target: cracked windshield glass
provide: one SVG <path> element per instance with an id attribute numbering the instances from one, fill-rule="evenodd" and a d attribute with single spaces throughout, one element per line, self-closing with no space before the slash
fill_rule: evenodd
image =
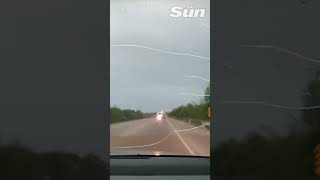
<path id="1" fill-rule="evenodd" d="M 111 155 L 118 154 L 169 155 L 210 156 L 210 119 L 211 115 L 210 98 L 210 8 L 210 0 L 191 1 L 179 0 L 163 0 L 159 1 L 149 0 L 111 0 L 110 49 L 110 126 Z"/>

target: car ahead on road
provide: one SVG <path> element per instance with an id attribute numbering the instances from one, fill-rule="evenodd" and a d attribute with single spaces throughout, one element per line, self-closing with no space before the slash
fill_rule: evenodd
<path id="1" fill-rule="evenodd" d="M 167 119 L 167 113 L 163 112 L 165 111 L 159 111 L 161 112 L 157 112 L 155 115 L 155 119 L 158 121 L 162 121 Z"/>
<path id="2" fill-rule="evenodd" d="M 210 180 L 210 158 L 201 156 L 191 156 L 168 154 L 161 152 L 135 151 L 115 151 L 111 150 L 110 159 L 110 180 L 138 180 L 142 179 L 147 180 L 160 179 L 167 180 Z"/>

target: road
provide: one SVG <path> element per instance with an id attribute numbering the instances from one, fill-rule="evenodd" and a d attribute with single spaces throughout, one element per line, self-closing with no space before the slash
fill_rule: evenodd
<path id="1" fill-rule="evenodd" d="M 110 127 L 111 147 L 143 146 L 141 147 L 124 148 L 127 150 L 142 151 L 150 151 L 156 154 L 168 153 L 172 154 L 191 155 L 210 156 L 210 131 L 203 127 L 191 130 L 176 133 L 172 133 L 173 131 L 178 130 L 186 129 L 196 127 L 188 123 L 171 118 L 164 120 L 160 123 L 153 118 L 146 118 L 137 120 L 120 123 L 112 124 Z M 170 137 L 168 135 L 171 133 Z M 157 144 L 151 145 L 153 143 Z M 168 137 L 165 139 L 163 138 Z"/>

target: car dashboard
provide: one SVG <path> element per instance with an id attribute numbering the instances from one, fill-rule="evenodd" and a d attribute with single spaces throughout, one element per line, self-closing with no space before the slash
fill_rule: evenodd
<path id="1" fill-rule="evenodd" d="M 110 180 L 156 180 L 160 179 L 165 180 L 165 179 L 180 180 L 194 180 L 192 179 L 201 180 L 210 180 L 210 157 L 176 156 L 156 156 L 134 155 L 117 155 L 110 157 Z"/>

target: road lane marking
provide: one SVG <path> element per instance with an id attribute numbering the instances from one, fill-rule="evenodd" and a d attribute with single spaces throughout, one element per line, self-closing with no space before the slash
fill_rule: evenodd
<path id="1" fill-rule="evenodd" d="M 174 131 L 175 132 L 177 132 L 176 134 L 177 136 L 185 147 L 189 152 L 190 154 L 195 155 L 195 154 L 189 146 L 178 132 L 177 131 L 173 125 L 170 121 L 169 118 L 167 121 L 169 125 Z"/>
<path id="2" fill-rule="evenodd" d="M 211 123 L 209 123 L 195 127 L 186 129 L 178 130 L 173 131 L 167 135 L 167 136 L 160 140 L 154 143 L 142 145 L 128 146 L 116 147 L 112 147 L 110 148 L 117 149 L 125 149 L 136 148 L 140 148 L 152 146 L 159 144 L 163 142 L 169 137 L 174 134 L 177 133 L 185 131 L 188 131 L 200 128 L 205 126 Z"/>

